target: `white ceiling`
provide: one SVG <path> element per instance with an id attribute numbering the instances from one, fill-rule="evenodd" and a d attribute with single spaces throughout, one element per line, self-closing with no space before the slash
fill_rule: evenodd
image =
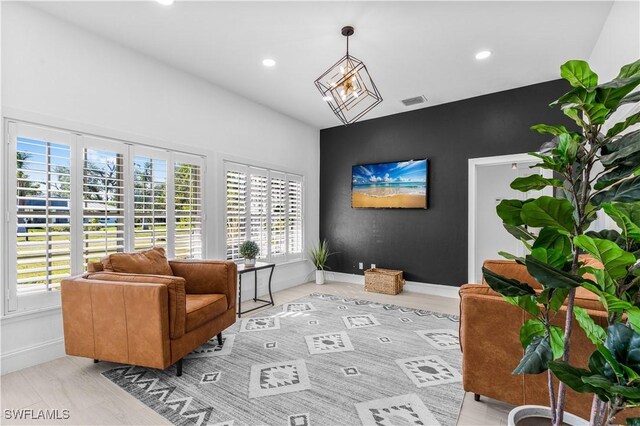
<path id="1" fill-rule="evenodd" d="M 356 33 L 350 40 L 350 52 L 365 62 L 384 99 L 383 103 L 367 114 L 367 119 L 408 111 L 400 102 L 404 98 L 425 95 L 429 102 L 418 107 L 430 106 L 559 78 L 559 65 L 569 59 L 588 59 L 613 2 L 548 2 L 277 2 L 189 2 L 179 0 L 168 8 L 153 1 L 135 2 L 45 2 L 34 4 L 51 14 L 295 118 L 320 128 L 332 127 L 340 124 L 315 88 L 313 81 L 344 54 L 345 40 L 339 31 L 343 25 L 354 25 Z M 486 61 L 477 61 L 473 56 L 485 48 L 495 53 Z M 274 58 L 278 63 L 273 69 L 262 66 L 263 58 Z"/>

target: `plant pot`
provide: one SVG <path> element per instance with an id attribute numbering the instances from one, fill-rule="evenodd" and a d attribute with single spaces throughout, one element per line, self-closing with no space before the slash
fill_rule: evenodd
<path id="1" fill-rule="evenodd" d="M 322 270 L 316 270 L 316 284 L 322 285 L 325 281 L 324 271 Z"/>
<path id="2" fill-rule="evenodd" d="M 508 418 L 508 426 L 528 426 L 549 425 L 551 418 L 551 411 L 549 407 L 534 405 L 525 405 L 514 408 L 510 412 Z M 563 425 L 572 426 L 588 426 L 589 422 L 572 414 L 565 411 L 563 418 Z"/>
<path id="3" fill-rule="evenodd" d="M 247 266 L 251 267 L 255 266 L 256 260 L 255 258 L 251 259 L 245 258 L 245 259 L 244 263 L 246 267 Z"/>

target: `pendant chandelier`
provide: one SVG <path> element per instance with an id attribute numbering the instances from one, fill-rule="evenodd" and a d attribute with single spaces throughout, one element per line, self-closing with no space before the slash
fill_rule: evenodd
<path id="1" fill-rule="evenodd" d="M 328 104 L 334 113 L 342 122 L 346 126 L 358 120 L 382 101 L 380 93 L 368 72 L 364 63 L 349 54 L 349 37 L 354 34 L 354 28 L 348 25 L 341 30 L 342 35 L 347 38 L 346 47 L 346 55 L 319 77 L 314 83 L 322 95 L 323 100 Z"/>

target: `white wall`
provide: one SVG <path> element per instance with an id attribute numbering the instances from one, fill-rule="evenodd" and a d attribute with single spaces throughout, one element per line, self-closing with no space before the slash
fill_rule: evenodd
<path id="1" fill-rule="evenodd" d="M 612 7 L 590 56 L 589 61 L 590 65 L 599 76 L 599 82 L 608 81 L 616 77 L 622 65 L 637 61 L 640 57 L 640 2 L 634 1 L 623 1 L 617 0 Z"/>
<path id="2" fill-rule="evenodd" d="M 318 239 L 319 185 L 319 130 L 314 128 L 151 59 L 56 19 L 27 5 L 11 2 L 2 2 L 2 98 L 3 116 L 33 120 L 45 124 L 56 124 L 70 129 L 154 144 L 160 147 L 178 147 L 183 150 L 208 155 L 205 189 L 207 220 L 207 257 L 220 258 L 224 256 L 224 220 L 222 204 L 222 159 L 231 157 L 303 174 L 305 178 L 305 235 L 307 244 Z M 2 373 L 63 355 L 60 309 L 53 310 L 2 320 Z M 277 266 L 274 276 L 274 289 L 286 288 L 306 281 L 313 268 L 308 261 Z"/>

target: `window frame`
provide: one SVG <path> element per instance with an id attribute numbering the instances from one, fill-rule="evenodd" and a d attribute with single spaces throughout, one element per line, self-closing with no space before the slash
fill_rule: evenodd
<path id="1" fill-rule="evenodd" d="M 70 149 L 70 189 L 69 206 L 70 228 L 70 277 L 84 272 L 83 246 L 85 242 L 83 228 L 84 149 L 90 149 L 113 152 L 123 154 L 124 210 L 124 252 L 133 252 L 134 205 L 133 180 L 133 165 L 135 156 L 143 152 L 167 159 L 167 187 L 165 200 L 167 215 L 167 254 L 172 257 L 174 248 L 172 238 L 175 234 L 175 204 L 173 195 L 175 191 L 175 166 L 177 162 L 198 165 L 200 169 L 199 191 L 200 195 L 201 229 L 200 258 L 206 258 L 207 252 L 206 229 L 206 213 L 207 199 L 205 189 L 207 155 L 150 146 L 149 144 L 66 129 L 49 124 L 40 124 L 15 118 L 3 117 L 5 143 L 1 151 L 5 160 L 0 162 L 0 171 L 5 182 L 2 186 L 5 194 L 0 197 L 4 219 L 1 229 L 4 236 L 2 244 L 4 254 L 0 259 L 4 278 L 2 312 L 3 316 L 56 308 L 60 307 L 60 292 L 45 289 L 28 292 L 19 292 L 17 280 L 17 203 L 16 199 L 17 189 L 16 173 L 17 137 L 25 137 L 66 144 Z"/>
<path id="2" fill-rule="evenodd" d="M 247 239 L 251 237 L 251 170 L 256 171 L 258 175 L 266 176 L 267 180 L 266 210 L 267 214 L 267 244 L 268 252 L 267 256 L 257 258 L 261 261 L 278 264 L 306 261 L 305 243 L 306 239 L 305 219 L 305 207 L 306 187 L 304 174 L 296 171 L 287 171 L 280 167 L 267 165 L 245 160 L 226 157 L 221 159 L 222 181 L 220 204 L 222 212 L 222 239 L 221 251 L 226 257 L 227 249 L 227 229 L 226 186 L 227 172 L 232 170 L 245 173 L 246 177 L 245 218 L 245 233 Z M 284 188 L 284 213 L 285 217 L 284 234 L 285 253 L 273 256 L 271 252 L 272 248 L 271 234 L 272 226 L 271 218 L 272 214 L 272 194 L 271 190 L 272 178 L 283 179 L 285 183 Z M 300 211 L 301 250 L 298 254 L 289 251 L 289 180 L 300 182 Z M 227 259 L 238 263 L 242 262 L 244 258 Z"/>

